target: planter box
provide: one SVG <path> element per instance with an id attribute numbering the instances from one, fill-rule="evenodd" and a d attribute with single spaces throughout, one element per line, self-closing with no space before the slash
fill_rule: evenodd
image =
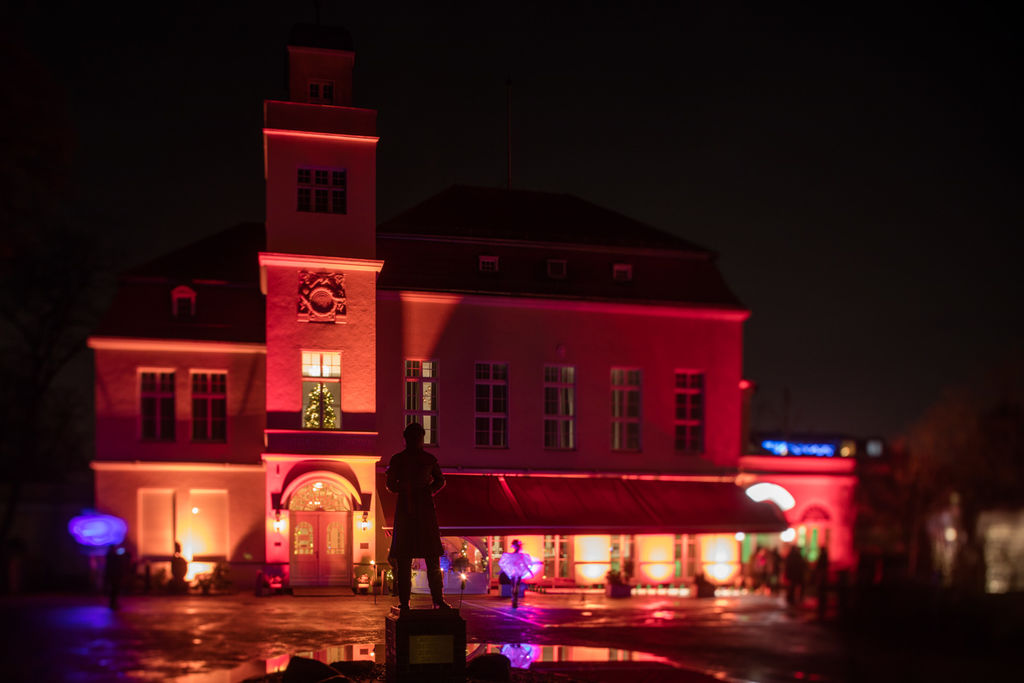
<path id="1" fill-rule="evenodd" d="M 612 598 L 627 598 L 631 596 L 631 592 L 632 586 L 628 584 L 619 584 L 607 583 L 605 586 L 605 596 Z"/>

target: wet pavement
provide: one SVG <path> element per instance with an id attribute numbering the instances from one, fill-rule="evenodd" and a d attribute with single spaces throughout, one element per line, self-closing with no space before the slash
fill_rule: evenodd
<path id="1" fill-rule="evenodd" d="M 529 594 L 517 610 L 496 595 L 466 596 L 461 605 L 471 651 L 505 651 L 520 654 L 521 665 L 589 680 L 695 680 L 702 674 L 721 680 L 748 681 L 970 680 L 984 672 L 984 661 L 949 653 L 927 651 L 852 635 L 830 622 L 818 622 L 813 610 L 787 608 L 781 598 L 751 595 L 706 599 L 652 595 L 611 601 L 600 594 Z M 182 680 L 191 683 L 233 683 L 281 669 L 293 653 L 330 660 L 383 658 L 384 618 L 395 599 L 369 596 L 311 597 L 237 595 L 233 596 L 126 596 L 119 611 L 111 612 L 100 597 L 21 597 L 0 599 L 0 618 L 5 626 L 3 680 L 32 681 Z"/>

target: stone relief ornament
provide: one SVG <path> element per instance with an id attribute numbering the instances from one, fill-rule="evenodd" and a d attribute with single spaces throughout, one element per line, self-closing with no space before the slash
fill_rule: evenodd
<path id="1" fill-rule="evenodd" d="M 302 322 L 343 322 L 346 312 L 346 299 L 344 287 L 344 274 L 338 273 L 299 271 L 298 319 Z"/>

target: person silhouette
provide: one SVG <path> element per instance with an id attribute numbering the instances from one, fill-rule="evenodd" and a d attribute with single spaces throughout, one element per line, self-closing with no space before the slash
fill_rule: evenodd
<path id="1" fill-rule="evenodd" d="M 388 557 L 393 567 L 401 611 L 406 613 L 410 608 L 411 586 L 411 566 L 413 558 L 423 558 L 426 564 L 429 587 L 434 607 L 438 609 L 453 609 L 443 599 L 443 587 L 440 560 L 443 551 L 433 498 L 445 485 L 445 479 L 436 458 L 423 449 L 425 430 L 420 424 L 412 422 L 402 432 L 407 448 L 392 456 L 386 471 L 386 487 L 397 495 L 393 535 Z"/>
<path id="2" fill-rule="evenodd" d="M 187 591 L 188 587 L 185 578 L 188 572 L 188 562 L 183 556 L 181 550 L 181 544 L 175 540 L 174 545 L 174 553 L 171 559 L 171 573 L 172 577 L 169 586 L 171 592 L 178 593 L 183 593 Z"/>
<path id="3" fill-rule="evenodd" d="M 123 546 L 111 544 L 108 548 L 106 555 L 105 572 L 105 581 L 108 592 L 110 610 L 117 610 L 119 606 L 119 597 L 130 563 L 130 557 Z"/>

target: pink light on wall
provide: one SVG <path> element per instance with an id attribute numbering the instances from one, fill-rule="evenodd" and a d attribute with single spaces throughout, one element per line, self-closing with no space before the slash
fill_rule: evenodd
<path id="1" fill-rule="evenodd" d="M 674 575 L 674 534 L 642 534 L 635 537 L 635 555 L 637 562 L 635 577 L 641 583 L 662 583 Z"/>
<path id="2" fill-rule="evenodd" d="M 577 584 L 602 583 L 610 568 L 611 552 L 611 540 L 609 535 L 579 535 L 573 537 L 575 563 L 575 580 Z"/>

